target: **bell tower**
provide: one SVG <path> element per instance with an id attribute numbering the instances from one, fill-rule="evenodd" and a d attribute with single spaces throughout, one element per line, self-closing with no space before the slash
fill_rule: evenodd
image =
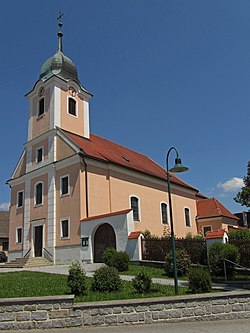
<path id="1" fill-rule="evenodd" d="M 62 29 L 63 25 L 61 19 L 63 14 L 61 12 L 58 21 L 58 43 L 57 52 L 45 61 L 40 70 L 39 80 L 35 84 L 33 88 L 26 96 L 29 101 L 29 113 L 28 136 L 28 142 L 57 127 L 87 138 L 89 138 L 89 101 L 92 96 L 81 84 L 78 75 L 76 67 L 72 60 L 63 53 L 63 47 L 62 42 L 63 34 Z"/>

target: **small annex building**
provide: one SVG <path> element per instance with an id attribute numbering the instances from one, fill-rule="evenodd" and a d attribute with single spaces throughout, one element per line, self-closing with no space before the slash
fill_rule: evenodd
<path id="1" fill-rule="evenodd" d="M 62 22 L 59 26 L 57 52 L 45 61 L 41 68 L 38 81 L 26 96 L 29 102 L 28 121 L 28 138 L 24 150 L 8 183 L 11 188 L 11 196 L 9 238 L 9 259 L 28 257 L 45 257 L 55 264 L 80 260 L 84 262 L 99 262 L 104 249 L 109 246 L 125 251 L 135 260 L 141 259 L 140 241 L 143 231 L 147 229 L 154 235 L 163 236 L 169 231 L 169 214 L 166 170 L 148 157 L 90 132 L 89 105 L 92 95 L 80 82 L 75 64 L 64 54 L 62 46 Z M 171 173 L 171 186 L 173 213 L 175 220 L 175 233 L 177 237 L 185 237 L 187 233 L 197 234 L 197 222 L 204 217 L 200 212 L 197 219 L 197 211 L 203 211 L 200 204 L 201 196 L 197 190 Z"/>

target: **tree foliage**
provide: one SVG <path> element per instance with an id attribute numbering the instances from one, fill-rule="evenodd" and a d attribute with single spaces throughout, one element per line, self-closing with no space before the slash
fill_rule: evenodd
<path id="1" fill-rule="evenodd" d="M 250 207 L 250 161 L 248 161 L 247 172 L 247 177 L 246 175 L 243 179 L 244 185 L 241 190 L 236 196 L 234 199 L 237 203 L 239 203 L 243 206 Z"/>

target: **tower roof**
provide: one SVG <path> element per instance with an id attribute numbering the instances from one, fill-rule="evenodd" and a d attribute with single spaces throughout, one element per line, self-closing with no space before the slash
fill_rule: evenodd
<path id="1" fill-rule="evenodd" d="M 62 48 L 62 36 L 63 38 L 62 27 L 63 25 L 61 21 L 62 13 L 60 13 L 58 25 L 59 26 L 58 37 L 58 49 L 56 53 L 45 61 L 41 68 L 40 73 L 39 79 L 45 81 L 54 75 L 66 80 L 70 80 L 71 79 L 76 81 L 80 84 L 76 67 L 71 59 L 64 54 Z"/>

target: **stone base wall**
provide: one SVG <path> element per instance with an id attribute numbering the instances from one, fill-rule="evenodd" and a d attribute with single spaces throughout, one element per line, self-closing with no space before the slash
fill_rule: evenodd
<path id="1" fill-rule="evenodd" d="M 133 300 L 113 301 L 90 303 L 79 303 L 73 304 L 73 296 L 64 296 L 33 298 L 5 299 L 0 299 L 0 330 L 14 329 L 18 330 L 58 328 L 84 326 L 100 326 L 117 325 L 140 324 L 148 324 L 164 322 L 178 322 L 237 319 L 244 318 L 250 318 L 250 291 L 241 291 L 237 292 L 226 292 L 213 294 L 191 295 L 173 297 Z"/>

